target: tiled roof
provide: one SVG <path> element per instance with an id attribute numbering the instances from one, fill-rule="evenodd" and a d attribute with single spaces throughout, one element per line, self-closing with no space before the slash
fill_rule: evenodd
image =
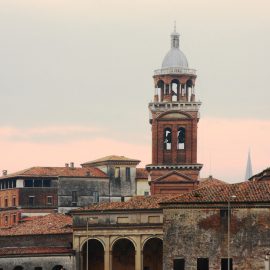
<path id="1" fill-rule="evenodd" d="M 221 185 L 217 185 L 207 186 L 200 188 L 188 193 L 183 194 L 168 200 L 164 203 L 185 203 L 227 203 L 229 199 L 234 202 L 243 203 L 262 202 L 266 202 L 270 203 L 270 183 L 266 182 L 242 182 L 244 183 Z M 234 198 L 230 197 L 232 196 L 237 196 Z"/>
<path id="2" fill-rule="evenodd" d="M 267 168 L 261 172 L 251 177 L 249 180 L 254 181 L 252 180 L 257 181 L 270 180 L 270 167 Z"/>
<path id="3" fill-rule="evenodd" d="M 159 203 L 175 197 L 177 195 L 173 194 L 175 195 L 163 195 L 141 196 L 136 196 L 125 202 L 104 202 L 97 204 L 91 205 L 75 210 L 71 211 L 74 213 L 74 212 L 89 211 L 99 211 L 126 210 L 133 210 L 154 209 L 160 209 L 160 207 Z"/>
<path id="4" fill-rule="evenodd" d="M 72 218 L 69 216 L 62 214 L 47 214 L 49 215 L 34 218 L 34 219 L 20 223 L 10 228 L 4 228 L 0 229 L 0 236 L 26 235 L 52 234 L 59 234 L 72 233 Z"/>
<path id="5" fill-rule="evenodd" d="M 107 176 L 104 172 L 97 168 L 92 167 L 90 168 L 84 168 L 58 167 L 34 167 L 27 169 L 17 172 L 13 174 L 9 174 L 0 178 L 1 179 L 13 177 L 27 177 L 25 176 L 32 177 L 40 177 L 44 176 L 49 177 L 56 177 L 60 176 L 65 177 L 92 177 L 107 178 Z"/>
<path id="6" fill-rule="evenodd" d="M 109 156 L 103 157 L 95 160 L 83 163 L 82 165 L 92 164 L 106 162 L 125 162 L 123 161 L 130 162 L 139 163 L 140 161 L 141 160 L 133 159 L 123 156 L 111 155 Z"/>
<path id="7" fill-rule="evenodd" d="M 199 188 L 207 186 L 220 185 L 229 184 L 224 181 L 217 179 L 211 176 L 210 176 L 206 178 L 200 178 L 199 180 L 199 184 L 198 186 Z"/>
<path id="8" fill-rule="evenodd" d="M 11 248 L 0 248 L 0 256 L 15 255 L 20 255 L 39 254 L 52 254 L 50 255 L 59 254 L 72 254 L 73 252 L 73 250 L 69 248 L 63 247 L 15 247 Z"/>
<path id="9" fill-rule="evenodd" d="M 136 178 L 139 179 L 148 179 L 148 171 L 144 168 L 136 168 Z"/>

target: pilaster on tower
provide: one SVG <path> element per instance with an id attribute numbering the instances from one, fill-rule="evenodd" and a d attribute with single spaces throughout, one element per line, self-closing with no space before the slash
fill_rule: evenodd
<path id="1" fill-rule="evenodd" d="M 193 189 L 198 183 L 198 176 L 202 165 L 197 163 L 197 124 L 199 120 L 199 110 L 201 102 L 197 101 L 195 93 L 196 70 L 189 68 L 187 59 L 183 52 L 178 48 L 180 44 L 179 39 L 180 35 L 175 30 L 171 35 L 171 48 L 163 60 L 161 69 L 155 70 L 153 75 L 155 89 L 153 101 L 149 103 L 150 118 L 150 122 L 152 126 L 152 164 L 145 166 L 150 173 L 151 181 L 150 180 L 152 194 L 163 193 L 179 193 Z"/>

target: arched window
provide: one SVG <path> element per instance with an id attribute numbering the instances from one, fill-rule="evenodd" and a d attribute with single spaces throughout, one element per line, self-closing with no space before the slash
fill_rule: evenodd
<path id="1" fill-rule="evenodd" d="M 164 133 L 164 149 L 167 150 L 171 150 L 172 137 L 172 133 L 170 128 L 165 128 Z"/>
<path id="2" fill-rule="evenodd" d="M 176 79 L 175 79 L 171 81 L 171 89 L 172 101 L 177 101 L 178 99 L 180 84 L 180 82 Z"/>
<path id="3" fill-rule="evenodd" d="M 177 149 L 185 149 L 185 128 L 181 127 L 177 129 L 179 130 L 178 131 L 177 136 L 178 140 Z"/>

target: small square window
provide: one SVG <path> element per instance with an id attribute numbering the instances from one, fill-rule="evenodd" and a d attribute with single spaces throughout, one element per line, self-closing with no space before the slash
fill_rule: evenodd
<path id="1" fill-rule="evenodd" d="M 16 196 L 13 196 L 12 199 L 12 206 L 15 207 L 16 205 Z"/>
<path id="2" fill-rule="evenodd" d="M 48 205 L 52 205 L 53 203 L 53 197 L 51 196 L 47 196 L 47 203 Z"/>
<path id="3" fill-rule="evenodd" d="M 34 206 L 35 202 L 35 196 L 29 196 L 28 201 L 29 199 L 29 206 Z"/>
<path id="4" fill-rule="evenodd" d="M 130 167 L 126 167 L 126 181 L 130 181 L 131 179 L 131 172 Z"/>

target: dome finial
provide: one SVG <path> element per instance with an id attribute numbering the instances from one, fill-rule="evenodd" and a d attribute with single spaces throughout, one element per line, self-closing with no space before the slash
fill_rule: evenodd
<path id="1" fill-rule="evenodd" d="M 179 50 L 179 35 L 176 31 L 176 21 L 174 21 L 174 31 L 171 35 L 171 48 L 178 48 Z"/>

